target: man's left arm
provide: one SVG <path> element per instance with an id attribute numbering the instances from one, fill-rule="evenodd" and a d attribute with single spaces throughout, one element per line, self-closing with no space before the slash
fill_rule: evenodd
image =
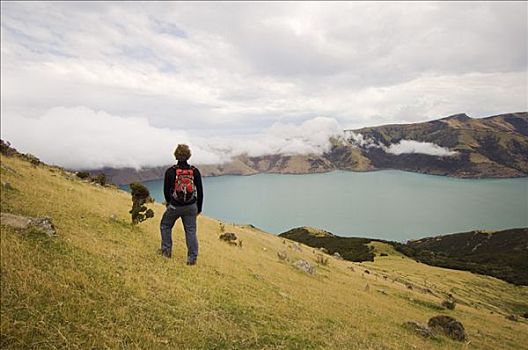
<path id="1" fill-rule="evenodd" d="M 201 175 L 198 169 L 196 168 L 195 167 L 194 176 L 194 181 L 197 191 L 197 200 L 198 213 L 199 215 L 202 211 L 203 199 L 203 188 Z"/>

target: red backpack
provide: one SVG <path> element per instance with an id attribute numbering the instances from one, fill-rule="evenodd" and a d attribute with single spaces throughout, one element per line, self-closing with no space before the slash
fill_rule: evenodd
<path id="1" fill-rule="evenodd" d="M 196 197 L 196 188 L 194 182 L 194 167 L 187 169 L 182 169 L 175 167 L 176 174 L 173 194 L 173 198 L 179 203 L 184 204 L 192 202 Z"/>

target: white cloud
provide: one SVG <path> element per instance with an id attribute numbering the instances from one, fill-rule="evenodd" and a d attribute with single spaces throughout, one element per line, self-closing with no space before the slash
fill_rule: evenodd
<path id="1" fill-rule="evenodd" d="M 328 116 L 347 128 L 430 120 L 464 112 L 473 117 L 483 117 L 501 113 L 528 110 L 528 34 L 526 30 L 528 7 L 527 2 L 427 3 L 325 2 L 237 2 L 233 3 L 195 2 L 116 3 L 112 2 L 1 2 L 1 116 L 18 116 L 36 120 L 55 108 L 84 106 L 93 111 L 104 111 L 110 115 L 147 120 L 149 126 L 172 134 L 172 129 L 208 139 L 214 135 L 261 134 L 270 128 L 280 134 L 276 125 L 299 125 L 318 116 Z M 309 146 L 300 136 L 290 143 L 256 144 L 255 139 L 247 140 L 249 150 L 278 147 L 286 152 L 298 149 L 318 149 L 321 143 Z M 21 142 L 30 143 L 31 135 L 25 134 Z M 226 148 L 224 139 L 219 147 Z"/>
<path id="2" fill-rule="evenodd" d="M 347 129 L 345 136 L 350 143 L 360 148 L 378 148 L 382 149 L 387 153 L 395 154 L 396 155 L 414 153 L 425 154 L 435 156 L 452 156 L 457 154 L 458 152 L 449 150 L 448 148 L 442 147 L 434 143 L 426 142 L 422 142 L 414 140 L 401 140 L 397 143 L 386 146 L 370 137 L 366 137 L 362 134 Z"/>
<path id="3" fill-rule="evenodd" d="M 196 164 L 219 163 L 228 161 L 234 156 L 245 153 L 250 156 L 257 156 L 269 154 L 320 154 L 328 150 L 330 146 L 329 137 L 341 134 L 341 128 L 335 119 L 319 117 L 304 122 L 299 125 L 283 123 L 276 123 L 259 133 L 250 135 L 206 138 L 190 135 L 187 131 L 153 127 L 146 119 L 115 116 L 103 111 L 94 111 L 85 107 L 76 107 L 72 108 L 59 107 L 49 110 L 39 118 L 29 118 L 18 115 L 7 115 L 2 118 L 2 138 L 9 141 L 20 151 L 34 154 L 46 162 L 76 169 L 90 169 L 106 167 L 132 167 L 136 168 L 167 165 L 174 161 L 172 153 L 178 143 L 188 143 L 193 153 L 192 160 Z"/>
<path id="4" fill-rule="evenodd" d="M 367 137 L 364 137 L 364 135 L 360 133 L 357 133 L 351 130 L 346 130 L 345 135 L 347 137 L 348 141 L 360 148 L 381 147 L 381 145 L 371 138 Z"/>
<path id="5" fill-rule="evenodd" d="M 396 144 L 391 144 L 388 148 L 384 148 L 387 153 L 391 153 L 397 155 L 408 153 L 417 153 L 430 155 L 435 156 L 450 156 L 458 154 L 456 151 L 450 151 L 449 149 L 445 148 L 433 143 L 426 142 L 422 142 L 411 140 L 402 140 Z"/>

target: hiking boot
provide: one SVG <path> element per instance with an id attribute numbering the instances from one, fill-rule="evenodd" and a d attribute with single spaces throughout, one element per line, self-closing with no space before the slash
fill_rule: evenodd
<path id="1" fill-rule="evenodd" d="M 164 251 L 160 249 L 159 248 L 158 253 L 161 255 L 167 258 L 171 258 L 171 251 Z"/>
<path id="2" fill-rule="evenodd" d="M 196 265 L 196 261 L 188 261 L 187 264 L 189 266 Z"/>

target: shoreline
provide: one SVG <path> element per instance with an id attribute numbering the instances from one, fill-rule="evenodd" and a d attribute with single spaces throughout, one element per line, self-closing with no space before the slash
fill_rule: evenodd
<path id="1" fill-rule="evenodd" d="M 461 176 L 446 174 L 434 174 L 426 172 L 413 171 L 393 168 L 376 168 L 378 169 L 364 170 L 334 169 L 326 171 L 312 172 L 258 172 L 246 174 L 229 173 L 223 174 L 202 175 L 202 177 L 213 178 L 225 176 L 236 176 L 247 177 L 264 174 L 281 175 L 303 175 L 326 174 L 338 171 L 357 173 L 369 173 L 385 171 L 398 171 L 412 174 L 416 174 L 464 180 L 495 180 L 528 178 L 528 174 L 521 176 L 492 176 L 494 177 L 486 176 Z M 163 180 L 163 177 L 139 180 L 123 183 L 115 183 L 117 186 L 128 185 L 133 182 L 146 182 Z M 200 170 L 200 164 L 195 166 Z"/>

